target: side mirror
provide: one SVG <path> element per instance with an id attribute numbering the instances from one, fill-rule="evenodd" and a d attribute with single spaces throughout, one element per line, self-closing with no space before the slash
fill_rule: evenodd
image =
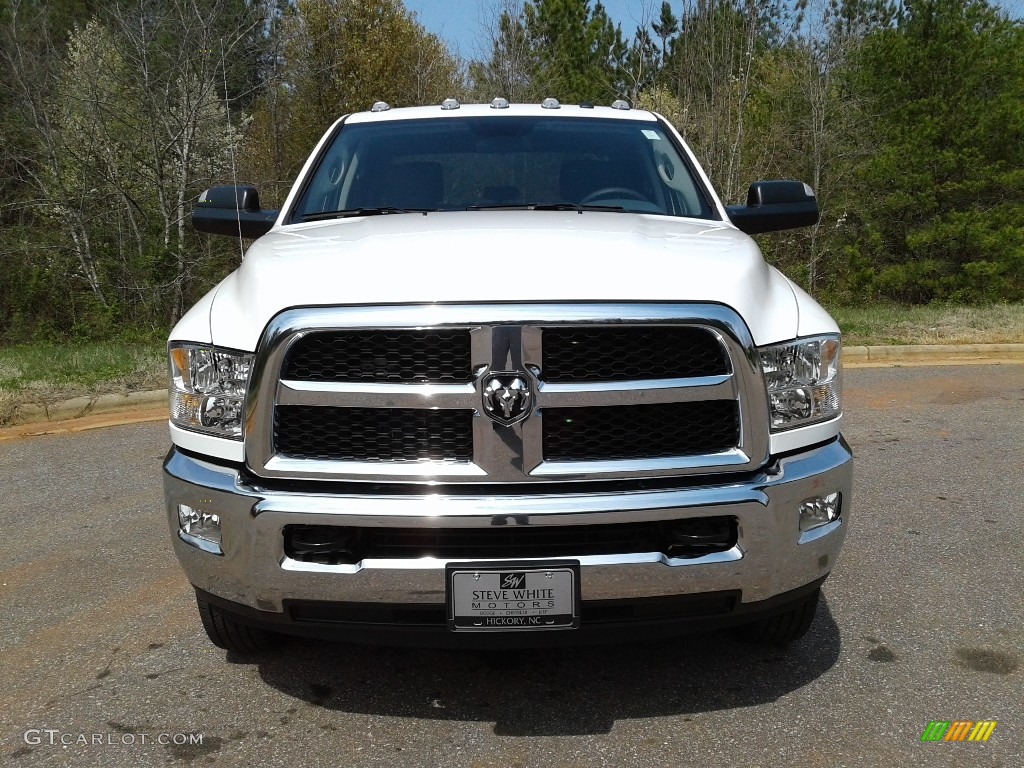
<path id="1" fill-rule="evenodd" d="M 216 186 L 208 189 L 199 196 L 192 213 L 192 222 L 196 230 L 204 233 L 256 239 L 270 230 L 277 218 L 279 210 L 261 210 L 257 190 L 251 186 Z"/>
<path id="2" fill-rule="evenodd" d="M 791 229 L 814 225 L 819 221 L 819 210 L 813 190 L 803 182 L 786 180 L 757 181 L 749 187 L 746 205 L 726 206 L 727 214 L 734 225 L 746 234 L 754 234 Z"/>

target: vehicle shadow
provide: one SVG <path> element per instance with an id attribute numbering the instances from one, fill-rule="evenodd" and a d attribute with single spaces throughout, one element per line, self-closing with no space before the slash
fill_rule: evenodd
<path id="1" fill-rule="evenodd" d="M 723 631 L 664 641 L 600 647 L 478 652 L 372 647 L 294 639 L 280 654 L 256 659 L 262 679 L 269 685 L 312 706 L 352 713 L 464 721 L 494 721 L 496 735 L 533 736 L 607 734 L 617 720 L 692 714 L 769 703 L 806 685 L 834 666 L 840 651 L 840 633 L 823 595 L 814 625 L 803 639 L 784 648 L 742 644 Z M 245 663 L 229 654 L 228 660 Z"/>

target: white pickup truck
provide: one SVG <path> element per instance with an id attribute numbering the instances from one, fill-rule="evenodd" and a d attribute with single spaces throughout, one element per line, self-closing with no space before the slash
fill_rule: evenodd
<path id="1" fill-rule="evenodd" d="M 386 103 L 339 119 L 320 140 L 279 212 L 262 210 L 253 187 L 213 187 L 199 197 L 192 219 L 197 230 L 255 240 L 240 265 L 183 317 L 169 337 L 171 449 L 163 468 L 173 548 L 196 592 L 203 625 L 213 644 L 240 653 L 263 651 L 287 633 L 370 642 L 478 647 L 607 641 L 732 625 L 751 639 L 783 644 L 801 637 L 812 623 L 822 582 L 835 565 L 851 514 L 852 455 L 841 435 L 840 331 L 822 307 L 765 261 L 750 234 L 813 224 L 819 213 L 812 190 L 798 181 L 752 183 L 746 205 L 724 207 L 689 148 L 663 117 L 625 105 L 515 105 L 498 98 L 490 104 L 391 109 Z"/>

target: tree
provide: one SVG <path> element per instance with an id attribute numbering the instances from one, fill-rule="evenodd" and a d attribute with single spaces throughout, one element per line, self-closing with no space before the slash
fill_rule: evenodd
<path id="1" fill-rule="evenodd" d="M 628 91 L 622 72 L 628 51 L 619 27 L 613 24 L 600 1 L 591 8 L 589 0 L 531 0 L 524 4 L 521 15 L 508 10 L 502 12 L 492 45 L 492 58 L 488 63 L 475 62 L 471 67 L 477 91 L 487 91 L 510 86 L 532 100 L 551 96 L 568 103 L 608 103 Z"/>
<path id="2" fill-rule="evenodd" d="M 134 324 L 166 327 L 235 262 L 239 248 L 196 236 L 187 220 L 193 200 L 205 186 L 241 179 L 247 171 L 267 170 L 272 192 L 289 182 L 323 127 L 343 112 L 384 99 L 397 105 L 435 102 L 458 93 L 463 81 L 460 66 L 437 39 L 415 24 L 398 0 L 209 0 L 128 0 L 100 5 L 86 0 L 59 0 L 48 5 L 27 0 L 0 0 L 0 59 L 9 75 L 0 83 L 0 126 L 6 134 L 0 151 L 5 197 L 0 203 L 0 267 L 11 277 L 0 284 L 0 333 L 9 338 L 38 332 L 105 335 Z M 242 156 L 241 135 L 252 124 L 253 146 Z M 67 47 L 52 42 L 52 30 L 70 31 Z M 53 16 L 59 8 L 67 11 L 63 24 Z"/>
<path id="3" fill-rule="evenodd" d="M 660 15 L 658 21 L 652 22 L 651 28 L 656 37 L 660 40 L 661 46 L 661 62 L 663 63 L 667 60 L 668 52 L 668 42 L 678 33 L 679 27 L 679 20 L 674 14 L 671 9 L 671 5 L 667 0 L 663 0 L 660 10 Z"/>
<path id="4" fill-rule="evenodd" d="M 859 57 L 856 87 L 876 116 L 868 136 L 876 150 L 856 166 L 858 209 L 851 208 L 847 232 L 853 275 L 860 290 L 905 301 L 956 300 L 1014 300 L 1024 297 L 1024 74 L 1024 26 L 981 0 L 917 0 L 906 3 L 894 26 L 868 34 Z"/>
<path id="5" fill-rule="evenodd" d="M 65 259 L 71 254 L 61 246 L 69 229 L 57 226 L 48 218 L 39 185 L 48 163 L 52 124 L 49 105 L 54 96 L 53 86 L 64 52 L 67 33 L 76 23 L 84 23 L 99 4 L 90 0 L 63 0 L 46 4 L 27 0 L 0 0 L 0 62 L 5 74 L 0 80 L 0 203 L 0 287 L 0 338 L 22 338 L 41 331 L 45 333 L 65 319 L 62 308 L 73 307 L 76 286 L 69 286 L 67 276 L 89 271 L 85 266 Z"/>
<path id="6" fill-rule="evenodd" d="M 22 181 L 33 189 L 32 214 L 58 236 L 25 240 L 16 246 L 41 281 L 66 288 L 55 330 L 104 334 L 124 324 L 173 322 L 207 285 L 208 264 L 218 258 L 214 250 L 198 241 L 187 222 L 192 199 L 214 179 L 228 177 L 240 134 L 229 122 L 224 99 L 233 85 L 246 83 L 245 69 L 228 63 L 253 59 L 242 48 L 260 19 L 242 12 L 247 7 L 238 0 L 217 0 L 199 5 L 184 0 L 140 1 L 130 6 L 113 5 L 71 33 L 66 51 L 49 66 L 33 70 L 24 57 L 14 61 L 15 84 L 34 143 L 19 160 Z"/>
<path id="7" fill-rule="evenodd" d="M 257 107 L 246 165 L 261 178 L 280 181 L 292 179 L 325 129 L 339 117 L 348 112 L 369 109 L 375 101 L 385 101 L 394 106 L 411 106 L 441 102 L 446 96 L 460 96 L 464 86 L 461 68 L 438 38 L 424 30 L 398 0 L 297 0 L 291 12 L 282 19 L 280 58 L 270 77 L 270 82 Z M 272 146 L 267 144 L 268 131 L 277 130 Z"/>
<path id="8" fill-rule="evenodd" d="M 657 49 L 645 24 L 637 28 L 634 38 L 620 67 L 621 94 L 632 104 L 637 104 L 641 93 L 656 84 L 660 69 Z"/>
<path id="9" fill-rule="evenodd" d="M 232 73 L 230 62 L 251 58 L 242 45 L 260 18 L 238 14 L 238 3 L 220 0 L 197 5 L 185 0 L 168 0 L 157 3 L 141 2 L 130 8 L 109 10 L 102 24 L 96 20 L 75 34 L 69 53 L 69 66 L 59 82 L 60 173 L 80 185 L 82 208 L 107 217 L 101 231 L 108 240 L 114 236 L 107 259 L 108 269 L 116 269 L 118 288 L 135 293 L 126 303 L 161 306 L 173 322 L 190 303 L 208 251 L 193 246 L 194 236 L 187 221 L 192 199 L 215 179 L 229 177 L 241 132 L 229 122 L 225 100 Z"/>
<path id="10" fill-rule="evenodd" d="M 491 30 L 491 58 L 486 62 L 474 61 L 469 64 L 469 76 L 475 98 L 484 102 L 499 95 L 516 103 L 537 102 L 545 97 L 544 86 L 540 81 L 541 63 L 539 54 L 527 32 L 521 6 L 517 7 L 515 0 L 505 0 Z"/>
<path id="11" fill-rule="evenodd" d="M 752 93 L 749 108 L 750 138 L 747 159 L 767 177 L 794 177 L 808 182 L 815 191 L 822 216 L 815 226 L 760 238 L 766 255 L 815 295 L 823 289 L 835 291 L 844 271 L 841 245 L 837 233 L 851 198 L 845 192 L 852 180 L 852 166 L 871 152 L 871 144 L 864 139 L 868 118 L 866 102 L 850 89 L 851 64 L 866 33 L 884 28 L 892 22 L 891 5 L 881 0 L 821 0 L 797 5 L 798 16 L 787 25 L 788 34 L 762 52 L 756 64 L 758 86 Z"/>
<path id="12" fill-rule="evenodd" d="M 738 201 L 751 179 L 745 163 L 749 102 L 752 94 L 759 87 L 757 59 L 777 42 L 783 9 L 777 0 L 688 0 L 683 9 L 680 32 L 671 51 L 667 65 L 669 87 L 680 102 L 681 124 L 676 127 L 696 148 L 712 180 L 722 196 L 729 202 Z"/>

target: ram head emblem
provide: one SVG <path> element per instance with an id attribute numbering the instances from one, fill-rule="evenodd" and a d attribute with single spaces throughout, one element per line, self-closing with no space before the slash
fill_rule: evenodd
<path id="1" fill-rule="evenodd" d="M 488 416 L 501 425 L 508 426 L 526 418 L 532 409 L 533 399 L 529 381 L 524 374 L 517 372 L 493 372 L 485 378 L 483 392 L 483 407 Z"/>

